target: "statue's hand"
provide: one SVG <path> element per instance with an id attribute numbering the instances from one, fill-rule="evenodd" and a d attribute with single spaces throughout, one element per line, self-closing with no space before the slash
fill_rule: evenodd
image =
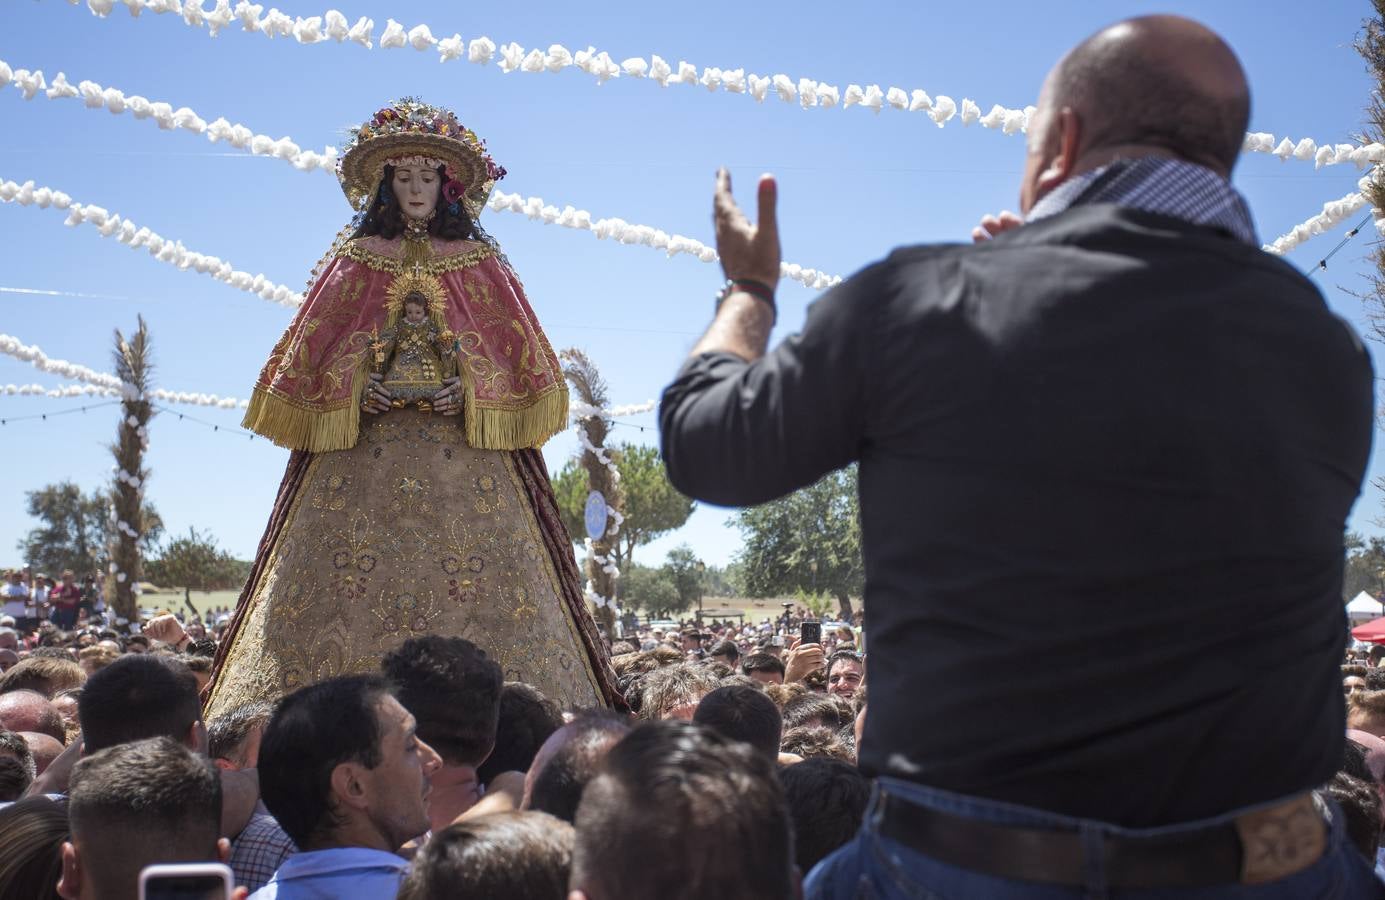
<path id="1" fill-rule="evenodd" d="M 461 413 L 463 408 L 463 402 L 459 376 L 453 376 L 443 380 L 444 387 L 433 396 L 432 405 L 433 411 L 445 416 L 455 416 Z"/>
<path id="2" fill-rule="evenodd" d="M 391 395 L 382 387 L 383 374 L 377 373 L 370 373 L 361 402 L 361 407 L 364 412 L 371 414 L 385 413 L 391 409 Z"/>

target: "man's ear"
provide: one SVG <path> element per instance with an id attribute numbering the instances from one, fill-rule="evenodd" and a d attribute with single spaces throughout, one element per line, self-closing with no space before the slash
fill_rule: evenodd
<path id="1" fill-rule="evenodd" d="M 221 863 L 229 865 L 232 851 L 231 843 L 229 839 L 223 837 L 218 839 L 217 844 L 217 849 L 218 859 Z"/>
<path id="2" fill-rule="evenodd" d="M 209 741 L 207 731 L 203 722 L 199 717 L 190 727 L 186 738 L 184 742 L 187 747 L 195 753 L 202 756 L 208 755 Z"/>
<path id="3" fill-rule="evenodd" d="M 351 808 L 364 809 L 368 807 L 368 786 L 363 777 L 365 770 L 359 764 L 352 762 L 344 762 L 337 765 L 331 773 L 330 783 L 337 801 Z"/>
<path id="4" fill-rule="evenodd" d="M 1062 107 L 1050 124 L 1051 133 L 1056 135 L 1057 151 L 1043 171 L 1037 177 L 1037 196 L 1041 197 L 1070 178 L 1075 169 L 1081 148 L 1083 124 L 1077 113 L 1070 107 Z"/>
<path id="5" fill-rule="evenodd" d="M 74 844 L 69 841 L 62 844 L 62 870 L 60 880 L 56 887 L 57 893 L 65 900 L 77 900 L 81 896 L 82 880 L 80 864 L 77 851 Z"/>

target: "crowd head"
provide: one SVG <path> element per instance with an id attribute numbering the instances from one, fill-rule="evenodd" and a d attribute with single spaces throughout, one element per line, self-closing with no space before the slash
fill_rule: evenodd
<path id="1" fill-rule="evenodd" d="M 282 700 L 264 732 L 259 753 L 259 779 L 264 805 L 301 850 L 355 845 L 392 852 L 429 829 L 426 804 L 432 774 L 442 763 L 436 752 L 418 738 L 415 718 L 396 700 L 386 680 L 376 676 L 354 676 L 331 679 L 296 691 Z"/>

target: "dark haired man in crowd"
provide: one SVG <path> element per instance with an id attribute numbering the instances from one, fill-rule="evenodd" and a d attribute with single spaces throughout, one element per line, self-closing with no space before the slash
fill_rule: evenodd
<path id="1" fill-rule="evenodd" d="M 870 794 L 869 783 L 855 766 L 840 760 L 828 758 L 812 758 L 796 764 L 780 767 L 778 774 L 794 826 L 795 859 L 800 871 L 806 873 L 832 852 L 852 839 L 861 824 Z"/>
<path id="2" fill-rule="evenodd" d="M 484 785 L 491 785 L 500 774 L 507 772 L 524 772 L 530 768 L 536 754 L 544 742 L 563 725 L 562 712 L 554 702 L 536 688 L 526 683 L 510 681 L 504 683 L 500 693 L 499 712 L 494 748 L 484 763 L 477 767 L 478 780 Z"/>
<path id="3" fill-rule="evenodd" d="M 698 705 L 692 720 L 695 724 L 706 727 L 729 739 L 747 743 L 771 761 L 777 761 L 783 728 L 782 715 L 777 705 L 760 689 L 746 685 L 727 685 L 710 692 Z"/>
<path id="4" fill-rule="evenodd" d="M 712 650 L 709 655 L 709 659 L 713 662 L 718 662 L 724 664 L 733 671 L 737 670 L 741 654 L 737 644 L 730 640 L 721 640 Z"/>
<path id="5" fill-rule="evenodd" d="M 753 897 L 759 900 L 790 900 L 798 895 L 799 877 L 793 862 L 791 824 L 772 762 L 749 746 L 687 722 L 667 720 L 640 725 L 610 750 L 600 774 L 588 785 L 578 808 L 569 900 L 626 900 L 631 897 L 682 900 L 722 897 Z"/>
<path id="6" fill-rule="evenodd" d="M 526 775 L 523 802 L 524 808 L 544 812 L 568 822 L 574 821 L 577 807 L 585 787 L 595 775 L 609 750 L 630 731 L 631 723 L 627 717 L 605 710 L 592 710 L 581 713 L 551 736 L 540 749 Z"/>
<path id="7" fill-rule="evenodd" d="M 30 747 L 25 738 L 17 733 L 0 729 L 0 803 L 8 803 L 21 799 L 37 774 L 37 766 Z"/>
<path id="8" fill-rule="evenodd" d="M 388 682 L 376 676 L 350 676 L 330 679 L 298 690 L 281 700 L 261 740 L 259 775 L 264 804 L 301 850 L 282 865 L 268 884 L 253 894 L 254 900 L 306 900 L 310 898 L 345 897 L 361 900 L 394 900 L 407 865 L 396 851 L 428 830 L 427 801 L 430 778 L 442 763 L 437 754 L 417 736 L 415 718 L 392 696 Z"/>
<path id="9" fill-rule="evenodd" d="M 495 744 L 503 677 L 500 667 L 472 642 L 459 638 L 432 635 L 408 640 L 385 656 L 382 662 L 383 675 L 393 684 L 397 700 L 416 718 L 418 738 L 439 754 L 443 763 L 431 778 L 431 793 L 428 806 L 431 829 L 446 828 L 479 799 L 477 768 L 488 758 Z"/>
<path id="10" fill-rule="evenodd" d="M 844 649 L 833 652 L 827 662 L 827 693 L 849 700 L 853 699 L 857 691 L 863 685 L 865 673 L 863 657 L 854 651 Z"/>
<path id="11" fill-rule="evenodd" d="M 207 759 L 166 737 L 117 744 L 83 758 L 71 773 L 68 809 L 73 838 L 63 846 L 62 878 L 57 890 L 67 900 L 134 900 L 137 895 L 140 870 L 155 863 L 223 862 L 229 857 L 229 842 L 220 836 L 221 783 L 216 770 Z"/>
<path id="12" fill-rule="evenodd" d="M 1249 91 L 1238 58 L 1214 32 L 1185 18 L 1151 15 L 1103 29 L 1064 57 L 1045 82 L 1029 126 L 1019 216 L 983 219 L 975 244 L 904 248 L 821 296 L 799 333 L 766 354 L 781 263 L 772 178 L 760 181 L 758 227 L 737 209 L 724 171 L 714 200 L 718 251 L 730 282 L 710 327 L 661 400 L 662 455 L 675 488 L 716 505 L 762 504 L 857 462 L 872 683 L 862 766 L 880 777 L 878 799 L 859 837 L 813 871 L 808 896 L 840 896 L 850 889 L 944 891 L 956 896 L 1092 896 L 1112 886 L 1165 897 L 1235 888 L 1243 898 L 1294 895 L 1375 896 L 1380 890 L 1355 853 L 1342 853 L 1342 826 L 1317 814 L 1310 790 L 1332 778 L 1342 754 L 1342 534 L 1365 471 L 1374 424 L 1372 365 L 1359 339 L 1299 271 L 1261 251 L 1247 206 L 1229 181 L 1249 121 Z M 995 659 L 1080 661 L 1029 668 L 1018 680 Z"/>
<path id="13" fill-rule="evenodd" d="M 776 656 L 762 652 L 756 652 L 748 655 L 744 658 L 741 668 L 743 674 L 755 680 L 765 684 L 784 684 L 785 668 L 785 663 Z"/>
<path id="14" fill-rule="evenodd" d="M 458 823 L 434 835 L 418 854 L 400 891 L 397 900 L 458 900 L 462 898 L 493 898 L 507 900 L 560 900 L 566 895 L 574 838 L 573 826 L 546 814 L 532 811 L 511 811 L 494 813 Z"/>

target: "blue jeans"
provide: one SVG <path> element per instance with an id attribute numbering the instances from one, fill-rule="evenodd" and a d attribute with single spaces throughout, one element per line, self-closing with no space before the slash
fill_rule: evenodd
<path id="1" fill-rule="evenodd" d="M 1011 880 L 945 864 L 879 834 L 874 814 L 878 806 L 880 786 L 901 800 L 946 813 L 987 822 L 1029 827 L 1070 829 L 1098 848 L 1104 835 L 1137 837 L 1176 833 L 1229 822 L 1245 809 L 1201 822 L 1144 830 L 1125 829 L 1095 821 L 1074 819 L 1036 809 L 956 794 L 901 780 L 882 777 L 858 835 L 812 869 L 805 882 L 805 900 L 872 900 L 876 898 L 916 898 L 920 900 L 1214 900 L 1361 900 L 1385 897 L 1385 885 L 1376 880 L 1372 867 L 1346 839 L 1340 811 L 1333 809 L 1325 855 L 1306 869 L 1272 883 L 1253 885 L 1235 883 L 1197 888 L 1108 889 L 1099 856 L 1093 856 L 1087 866 L 1085 885 L 1068 887 Z"/>

